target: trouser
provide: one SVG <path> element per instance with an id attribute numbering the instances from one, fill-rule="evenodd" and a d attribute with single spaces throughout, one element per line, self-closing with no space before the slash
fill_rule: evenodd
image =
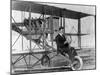
<path id="1" fill-rule="evenodd" d="M 69 56 L 69 59 L 73 60 L 74 56 L 78 55 L 77 54 L 77 53 L 73 47 L 68 48 L 70 47 L 65 47 L 63 48 L 59 48 L 58 51 L 64 56 L 66 56 L 66 52 Z"/>

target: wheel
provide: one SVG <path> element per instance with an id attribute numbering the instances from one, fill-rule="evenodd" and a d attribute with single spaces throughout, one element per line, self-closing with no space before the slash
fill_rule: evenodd
<path id="1" fill-rule="evenodd" d="M 72 70 L 81 70 L 83 66 L 83 62 L 81 58 L 79 56 L 75 56 L 72 64 Z"/>
<path id="2" fill-rule="evenodd" d="M 43 66 L 47 67 L 50 66 L 50 59 L 48 55 L 43 55 L 42 59 L 41 60 L 42 67 Z"/>

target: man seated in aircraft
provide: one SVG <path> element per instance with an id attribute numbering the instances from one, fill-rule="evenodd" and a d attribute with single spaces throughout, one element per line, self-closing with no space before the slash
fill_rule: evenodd
<path id="1" fill-rule="evenodd" d="M 60 27 L 58 33 L 58 34 L 55 38 L 55 40 L 57 44 L 58 51 L 62 53 L 60 54 L 63 54 L 65 57 L 65 53 L 64 55 L 63 51 L 59 51 L 60 49 L 59 48 L 63 49 L 61 48 L 67 48 L 68 46 L 68 42 L 67 44 L 66 39 L 63 33 L 64 32 L 64 28 L 62 27 Z M 64 52 L 65 52 L 65 51 L 64 50 Z"/>
<path id="2" fill-rule="evenodd" d="M 58 34 L 55 38 L 55 39 L 57 46 L 57 52 L 61 53 L 62 55 L 68 58 L 71 58 L 72 54 L 75 55 L 77 54 L 73 47 L 70 47 L 68 41 L 67 42 L 66 38 L 63 33 L 64 32 L 64 28 L 62 27 L 60 27 L 58 33 Z M 67 52 L 68 55 L 66 55 Z M 68 61 L 70 62 L 69 59 Z M 75 53 L 72 53 L 73 52 Z"/>

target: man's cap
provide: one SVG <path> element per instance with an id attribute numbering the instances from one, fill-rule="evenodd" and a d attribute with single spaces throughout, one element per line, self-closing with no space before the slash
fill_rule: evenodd
<path id="1" fill-rule="evenodd" d="M 61 26 L 59 29 L 60 30 L 65 28 Z"/>

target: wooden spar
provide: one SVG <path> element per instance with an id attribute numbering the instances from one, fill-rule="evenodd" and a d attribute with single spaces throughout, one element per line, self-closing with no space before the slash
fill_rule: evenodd
<path id="1" fill-rule="evenodd" d="M 53 16 L 51 14 L 50 17 L 48 19 L 48 28 L 51 30 L 49 31 L 44 32 L 46 33 L 46 32 L 50 34 L 51 44 L 53 47 L 53 35 L 54 31 L 53 20 Z M 53 14 L 53 10 L 52 9 L 50 13 Z M 46 9 L 45 10 L 46 12 Z M 45 12 L 45 14 L 46 14 L 46 13 Z"/>
<path id="2" fill-rule="evenodd" d="M 45 49 L 45 35 L 44 37 L 45 33 L 45 21 L 43 24 L 43 31 L 42 29 L 43 33 L 43 49 Z M 43 13 L 42 11 L 43 17 L 43 21 L 45 18 L 44 5 L 42 9 Z"/>
<path id="3" fill-rule="evenodd" d="M 29 6 L 29 25 L 31 27 L 31 5 Z M 31 56 L 29 55 L 29 67 L 30 67 L 30 62 L 31 62 Z M 31 52 L 31 39 L 29 40 L 29 43 L 30 43 L 30 52 Z M 31 28 L 30 28 L 30 30 L 29 30 L 30 34 L 31 34 Z M 31 35 L 30 35 L 31 36 Z"/>
<path id="4" fill-rule="evenodd" d="M 63 16 L 63 22 L 64 32 L 65 34 L 65 18 Z"/>
<path id="5" fill-rule="evenodd" d="M 22 14 L 21 12 L 22 17 L 21 15 L 21 19 L 23 22 L 23 12 L 21 10 Z M 22 36 L 22 52 L 23 50 L 23 34 Z M 22 30 L 23 32 L 23 28 L 22 26 Z"/>
<path id="6" fill-rule="evenodd" d="M 62 25 L 62 17 L 60 17 L 60 26 L 59 27 L 63 26 Z"/>
<path id="7" fill-rule="evenodd" d="M 81 34 L 81 19 L 79 17 L 78 22 L 78 34 Z M 78 36 L 78 46 L 81 50 L 81 36 Z"/>
<path id="8" fill-rule="evenodd" d="M 29 11 L 29 26 L 31 27 L 31 6 L 30 4 Z M 31 39 L 30 41 L 30 52 L 31 50 Z M 30 35 L 31 33 L 31 28 L 30 29 Z"/>

